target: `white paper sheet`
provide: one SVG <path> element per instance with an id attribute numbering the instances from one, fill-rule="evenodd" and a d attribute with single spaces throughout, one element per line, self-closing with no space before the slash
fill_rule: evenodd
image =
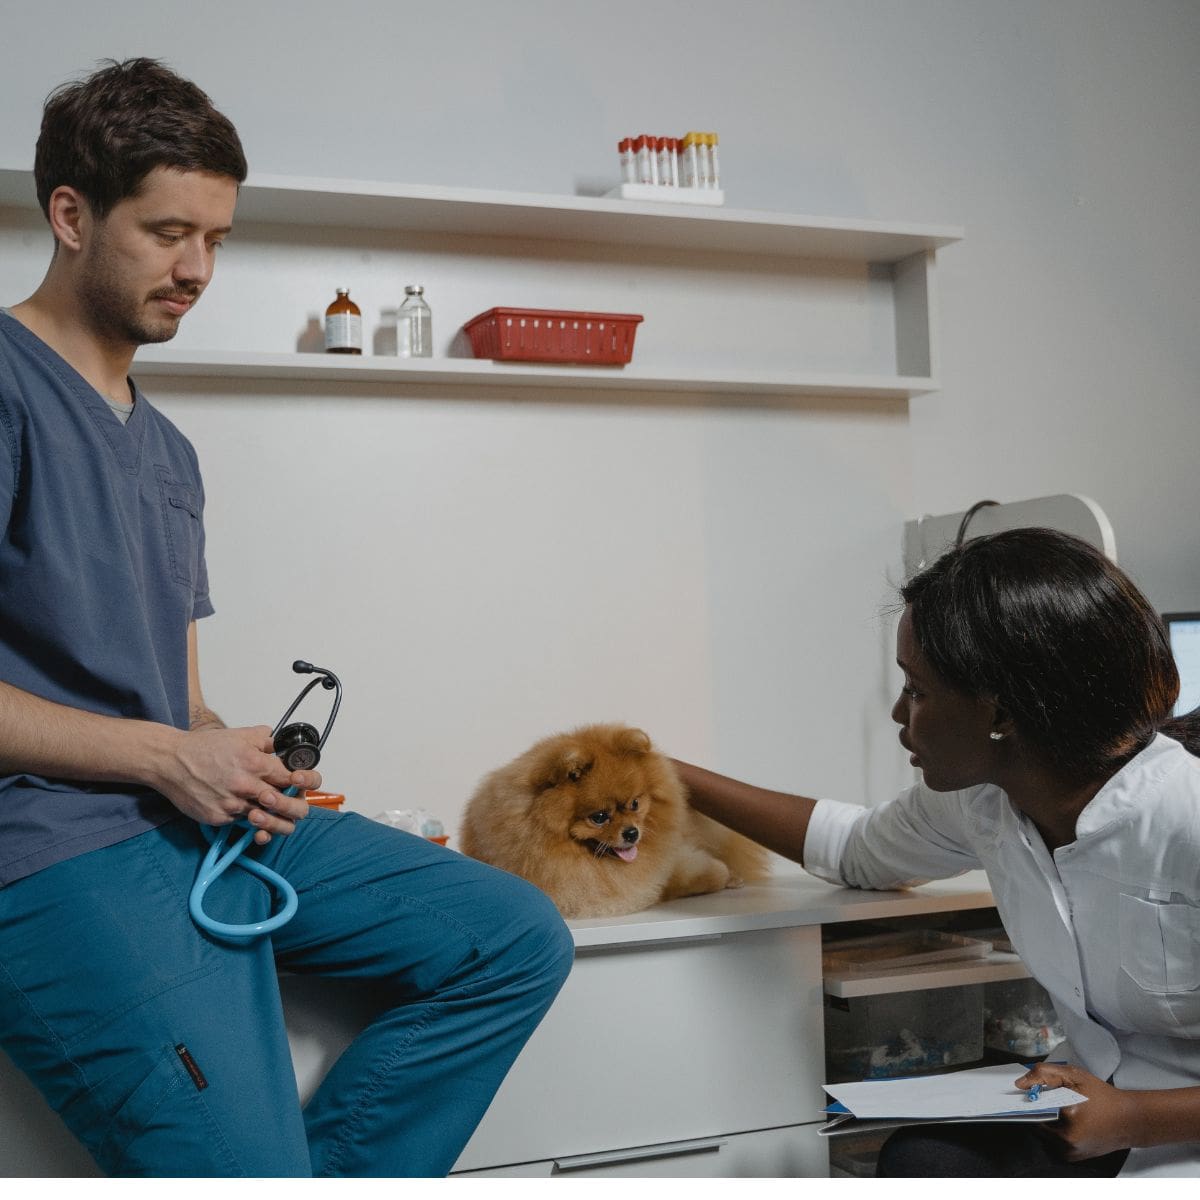
<path id="1" fill-rule="evenodd" d="M 824 1085 L 824 1090 L 858 1118 L 904 1118 L 921 1120 L 974 1119 L 1013 1113 L 1028 1115 L 1085 1101 L 1086 1097 L 1068 1088 L 1044 1089 L 1036 1102 L 1028 1102 L 1026 1092 L 1015 1087 L 1014 1081 L 1027 1072 L 1020 1065 L 998 1065 L 930 1076 Z"/>

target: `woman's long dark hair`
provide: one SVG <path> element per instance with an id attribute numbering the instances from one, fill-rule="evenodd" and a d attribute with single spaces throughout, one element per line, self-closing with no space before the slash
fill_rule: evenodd
<path id="1" fill-rule="evenodd" d="M 899 589 L 910 609 L 914 635 L 929 665 L 950 685 L 970 695 L 995 697 L 1027 744 L 1054 770 L 1089 777 L 1114 770 L 1145 746 L 1159 729 L 1183 742 L 1192 753 L 1200 756 L 1200 711 L 1172 721 L 1180 683 L 1166 633 L 1156 612 L 1125 573 L 1087 542 L 1049 529 L 1025 528 L 972 538 L 950 551 Z"/>

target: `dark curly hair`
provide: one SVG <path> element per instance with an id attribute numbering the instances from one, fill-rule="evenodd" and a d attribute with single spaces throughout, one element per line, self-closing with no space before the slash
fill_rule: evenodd
<path id="1" fill-rule="evenodd" d="M 969 695 L 995 697 L 1022 736 L 1045 763 L 1060 771 L 1093 775 L 1114 770 L 1148 744 L 1159 729 L 1183 742 L 1192 753 L 1200 753 L 1200 712 L 1172 721 L 1180 681 L 1165 629 L 1157 613 L 1127 575 L 1099 551 L 1083 540 L 1048 529 L 1025 528 L 972 538 L 947 553 L 899 589 L 909 607 L 914 635 L 928 663 L 946 683 Z"/>
<path id="2" fill-rule="evenodd" d="M 120 200 L 136 195 L 146 176 L 156 167 L 206 171 L 244 181 L 248 168 L 235 126 L 215 108 L 206 93 L 156 60 L 140 57 L 119 62 L 110 60 L 86 79 L 61 85 L 47 97 L 35 157 L 34 174 L 39 202 L 47 216 L 50 196 L 60 186 L 74 187 L 85 196 L 94 214 L 103 219 Z"/>

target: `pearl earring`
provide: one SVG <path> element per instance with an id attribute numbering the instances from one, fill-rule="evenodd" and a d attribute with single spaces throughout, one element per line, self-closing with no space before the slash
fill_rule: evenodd
<path id="1" fill-rule="evenodd" d="M 990 739 L 994 741 L 999 741 L 1003 739 L 1005 735 L 1003 733 L 996 731 L 992 731 L 989 735 Z"/>

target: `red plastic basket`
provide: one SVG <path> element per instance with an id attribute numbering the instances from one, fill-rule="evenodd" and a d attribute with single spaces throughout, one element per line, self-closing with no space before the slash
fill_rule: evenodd
<path id="1" fill-rule="evenodd" d="M 475 317 L 465 325 L 475 357 L 506 361 L 551 362 L 577 364 L 627 364 L 631 359 L 637 325 L 644 319 L 642 315 L 495 307 Z"/>

